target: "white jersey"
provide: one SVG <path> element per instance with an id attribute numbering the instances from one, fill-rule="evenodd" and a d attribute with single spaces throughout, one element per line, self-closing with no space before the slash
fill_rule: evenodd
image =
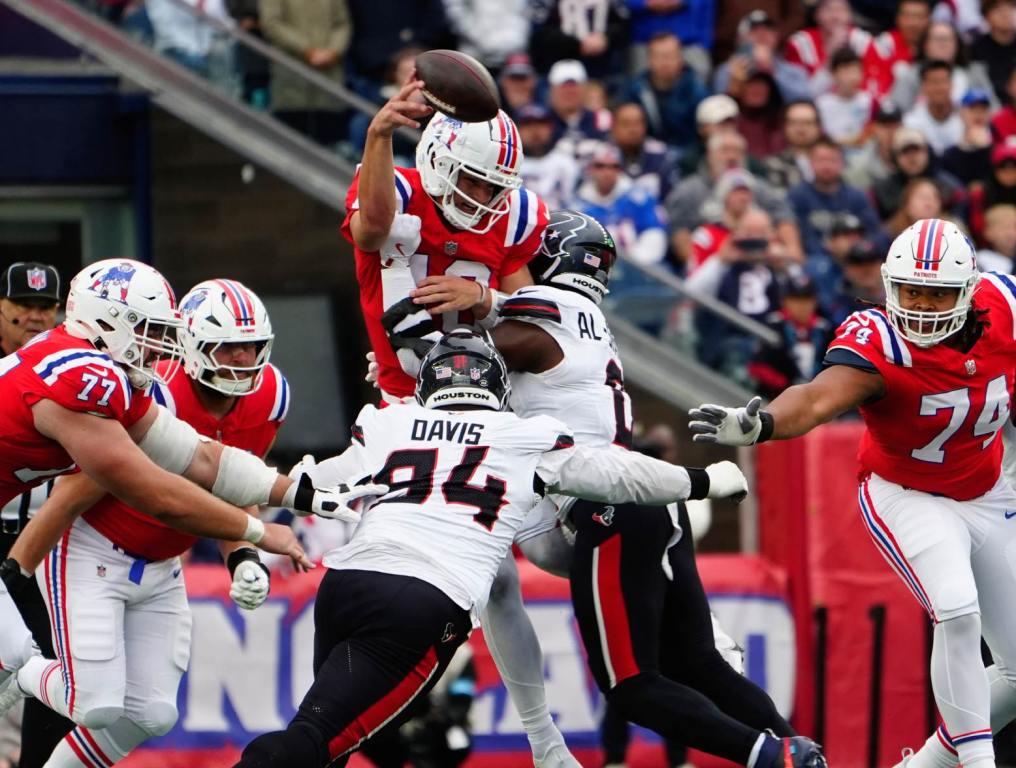
<path id="1" fill-rule="evenodd" d="M 614 444 L 630 449 L 632 438 L 632 410 L 629 396 L 624 390 L 623 370 L 614 340 L 601 310 L 593 301 L 576 292 L 543 285 L 522 288 L 505 301 L 500 311 L 500 319 L 533 323 L 549 334 L 561 348 L 564 358 L 558 365 L 542 373 L 512 373 L 510 405 L 519 416 L 551 415 L 562 420 L 572 432 L 577 443 L 586 446 L 603 446 Z"/>
<path id="2" fill-rule="evenodd" d="M 535 474 L 546 452 L 569 448 L 574 444 L 565 425 L 549 417 L 522 419 L 512 413 L 483 410 L 441 412 L 410 403 L 379 409 L 367 405 L 356 419 L 352 452 L 357 461 L 344 465 L 351 478 L 359 473 L 391 486 L 388 494 L 371 502 L 349 543 L 325 555 L 324 564 L 328 568 L 370 570 L 415 577 L 435 585 L 465 610 L 485 601 L 495 574 L 530 509 L 541 498 L 542 484 Z"/>

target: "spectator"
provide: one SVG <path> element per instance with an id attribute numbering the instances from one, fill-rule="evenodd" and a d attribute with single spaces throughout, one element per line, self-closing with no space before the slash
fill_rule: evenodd
<path id="1" fill-rule="evenodd" d="M 1012 136 L 1016 136 L 1016 66 L 1007 80 L 1004 106 L 995 114 L 991 121 L 991 125 L 995 140 L 1003 142 Z"/>
<path id="2" fill-rule="evenodd" d="M 628 38 L 628 11 L 623 0 L 589 0 L 580 4 L 568 0 L 532 0 L 530 4 L 533 27 L 529 51 L 538 69 L 544 73 L 559 59 L 576 59 L 582 62 L 587 72 L 594 78 L 607 78 L 624 68 Z"/>
<path id="3" fill-rule="evenodd" d="M 458 49 L 476 58 L 491 70 L 498 71 L 512 53 L 525 49 L 529 41 L 529 18 L 527 12 L 527 0 L 443 0 L 447 19 L 458 40 Z"/>
<path id="4" fill-rule="evenodd" d="M 810 161 L 814 176 L 812 181 L 801 183 L 791 189 L 788 196 L 800 227 L 804 251 L 808 260 L 828 261 L 830 257 L 825 242 L 836 213 L 851 213 L 858 217 L 869 233 L 878 233 L 881 228 L 874 210 L 864 193 L 846 184 L 843 180 L 844 160 L 843 149 L 829 137 L 823 136 L 813 146 L 810 153 Z"/>
<path id="5" fill-rule="evenodd" d="M 971 89 L 963 97 L 960 103 L 959 115 L 963 123 L 963 132 L 960 140 L 943 154 L 942 167 L 969 187 L 973 183 L 987 179 L 991 173 L 991 154 L 992 136 L 990 126 L 990 98 L 986 90 Z"/>
<path id="6" fill-rule="evenodd" d="M 844 147 L 856 147 L 864 142 L 865 130 L 873 114 L 873 102 L 871 94 L 861 89 L 864 78 L 861 57 L 848 46 L 835 51 L 830 58 L 829 67 L 833 82 L 832 90 L 818 96 L 816 102 L 824 132 Z"/>
<path id="7" fill-rule="evenodd" d="M 643 188 L 634 184 L 623 172 L 621 151 L 609 144 L 602 144 L 595 150 L 586 172 L 586 178 L 579 188 L 576 203 L 577 209 L 595 218 L 605 226 L 614 238 L 620 253 L 639 264 L 659 264 L 665 259 L 667 245 L 665 226 L 657 199 Z"/>
<path id="8" fill-rule="evenodd" d="M 403 0 L 347 0 L 352 26 L 356 31 L 350 45 L 348 58 L 350 82 L 358 92 L 367 97 L 382 86 L 393 52 L 413 45 L 425 49 L 452 47 L 442 0 L 418 0 L 408 3 Z M 313 4 L 301 2 L 307 8 Z"/>
<path id="9" fill-rule="evenodd" d="M 736 123 L 740 110 L 735 100 L 726 94 L 715 94 L 704 99 L 698 104 L 695 113 L 697 134 L 699 138 L 697 142 L 681 149 L 679 167 L 683 175 L 693 173 L 699 168 L 704 158 L 704 151 L 710 137 L 715 133 L 727 131 L 736 131 Z"/>
<path id="10" fill-rule="evenodd" d="M 865 304 L 874 305 L 885 305 L 885 289 L 881 269 L 884 259 L 884 249 L 868 241 L 860 240 L 849 249 L 840 262 L 841 274 L 832 300 L 826 304 L 826 313 L 833 328 L 837 327 L 853 312 L 865 309 Z"/>
<path id="11" fill-rule="evenodd" d="M 717 16 L 713 54 L 714 61 L 725 62 L 736 52 L 736 48 L 741 42 L 741 23 L 752 11 L 761 11 L 775 21 L 777 25 L 776 34 L 777 40 L 782 41 L 805 26 L 806 4 L 796 0 L 723 0 L 721 7 L 723 12 Z"/>
<path id="12" fill-rule="evenodd" d="M 851 185 L 863 190 L 869 190 L 875 182 L 888 176 L 895 170 L 892 159 L 892 138 L 896 131 L 902 124 L 902 114 L 896 105 L 889 99 L 882 99 L 878 104 L 874 118 L 869 127 L 869 139 L 848 157 L 848 167 L 844 174 L 845 180 Z"/>
<path id="13" fill-rule="evenodd" d="M 881 219 L 886 220 L 892 216 L 899 207 L 903 189 L 913 177 L 928 177 L 937 182 L 942 190 L 946 206 L 951 211 L 958 211 L 966 200 L 962 183 L 955 177 L 938 167 L 936 160 L 930 151 L 923 132 L 904 126 L 894 132 L 892 143 L 893 173 L 873 184 L 872 191 L 877 210 Z"/>
<path id="14" fill-rule="evenodd" d="M 904 115 L 903 125 L 922 131 L 932 150 L 940 156 L 961 140 L 964 130 L 963 121 L 952 100 L 952 65 L 947 62 L 939 60 L 931 60 L 923 63 L 920 68 L 921 97 L 913 108 Z"/>
<path id="15" fill-rule="evenodd" d="M 999 204 L 988 209 L 985 214 L 984 238 L 988 246 L 977 251 L 977 263 L 980 270 L 1011 274 L 1016 263 L 1016 206 L 1008 204 Z"/>
<path id="16" fill-rule="evenodd" d="M 812 176 L 808 155 L 811 147 L 822 134 L 818 110 L 811 100 L 802 100 L 790 103 L 785 109 L 784 132 L 786 148 L 779 153 L 766 159 L 765 164 L 765 177 L 773 187 L 788 189 L 804 180 L 810 180 Z"/>
<path id="17" fill-rule="evenodd" d="M 695 143 L 696 137 L 692 127 L 696 108 L 709 93 L 695 72 L 685 65 L 680 40 L 673 34 L 663 33 L 652 38 L 648 44 L 648 68 L 630 84 L 624 99 L 641 103 L 647 115 L 650 135 L 682 150 Z"/>
<path id="18" fill-rule="evenodd" d="M 1004 103 L 1008 100 L 1007 86 L 1016 61 L 1016 0 L 982 0 L 982 12 L 989 30 L 975 39 L 971 46 L 970 54 L 973 60 L 983 62 L 986 66 L 997 100 Z"/>
<path id="19" fill-rule="evenodd" d="M 865 56 L 872 39 L 869 33 L 853 25 L 850 4 L 845 0 L 819 0 L 815 7 L 814 16 L 816 26 L 793 33 L 786 42 L 785 53 L 786 61 L 804 68 L 810 79 L 811 94 L 818 95 L 828 89 L 830 81 L 826 65 L 831 54 L 842 47 L 847 46 L 859 56 Z"/>
<path id="20" fill-rule="evenodd" d="M 710 54 L 716 18 L 716 0 L 626 0 L 631 14 L 631 39 L 632 43 L 631 70 L 637 71 L 645 66 L 648 42 L 661 33 L 672 34 L 680 40 L 688 66 L 695 70 L 703 80 L 707 79 L 711 68 Z"/>
<path id="21" fill-rule="evenodd" d="M 748 369 L 759 393 L 768 399 L 774 398 L 789 386 L 810 381 L 821 369 L 825 350 L 832 338 L 833 330 L 829 322 L 818 314 L 818 293 L 814 282 L 804 275 L 789 280 L 783 288 L 779 309 L 769 314 L 764 323 L 780 337 L 777 345 L 761 343 Z"/>
<path id="22" fill-rule="evenodd" d="M 992 173 L 984 185 L 976 187 L 971 191 L 969 220 L 971 230 L 977 242 L 986 242 L 985 212 L 994 206 L 1002 204 L 1016 205 L 1016 137 L 1011 137 L 1003 143 L 995 145 L 992 152 Z"/>
<path id="23" fill-rule="evenodd" d="M 970 63 L 967 51 L 955 28 L 943 21 L 934 21 L 919 44 L 917 61 L 911 64 L 897 67 L 890 98 L 905 111 L 910 110 L 918 101 L 920 85 L 920 65 L 930 61 L 943 61 L 952 65 L 952 101 L 958 104 L 966 92 L 972 88 L 980 88 L 992 92 L 990 80 L 982 62 Z"/>
<path id="24" fill-rule="evenodd" d="M 802 67 L 789 63 L 778 51 L 779 38 L 775 22 L 769 14 L 762 10 L 755 10 L 744 16 L 738 27 L 738 50 L 716 70 L 713 82 L 715 92 L 725 92 L 738 99 L 753 72 L 766 73 L 772 76 L 784 101 L 791 101 L 809 98 L 810 93 L 807 74 Z"/>
<path id="25" fill-rule="evenodd" d="M 783 99 L 771 74 L 761 71 L 752 71 L 740 92 L 739 103 L 740 112 L 736 122 L 737 131 L 747 140 L 750 157 L 760 161 L 782 150 L 785 146 L 783 126 Z"/>
<path id="26" fill-rule="evenodd" d="M 934 8 L 933 15 L 934 20 L 946 23 L 959 32 L 963 39 L 968 40 L 972 39 L 984 29 L 985 22 L 981 12 L 981 0 L 945 0 L 937 3 Z"/>
<path id="27" fill-rule="evenodd" d="M 566 59 L 556 62 L 552 67 L 548 78 L 550 86 L 549 103 L 555 126 L 554 143 L 562 142 L 561 148 L 569 152 L 576 158 L 583 157 L 590 151 L 586 146 L 591 146 L 605 138 L 608 127 L 597 120 L 597 115 L 585 107 L 585 93 L 584 88 L 588 78 L 585 68 L 581 62 L 573 59 Z"/>
<path id="28" fill-rule="evenodd" d="M 223 0 L 209 0 L 202 2 L 195 0 L 183 0 L 179 3 L 172 0 L 148 0 L 145 7 L 154 33 L 154 45 L 156 50 L 205 78 L 215 78 L 221 86 L 229 87 L 229 83 L 222 77 L 227 65 L 221 59 L 232 55 L 223 49 L 224 40 L 219 37 L 215 27 L 207 22 L 195 9 L 199 6 L 203 14 L 231 25 L 233 21 Z"/>
<path id="29" fill-rule="evenodd" d="M 731 231 L 735 230 L 744 214 L 755 205 L 754 193 L 756 182 L 753 176 L 744 169 L 732 169 L 723 173 L 716 185 L 715 198 L 707 202 L 704 207 L 715 207 L 716 211 L 708 210 L 703 217 L 707 220 L 694 230 L 691 237 L 691 255 L 687 265 L 687 271 L 690 275 L 707 260 L 716 254 L 723 246 Z"/>
<path id="30" fill-rule="evenodd" d="M 537 81 L 536 72 L 527 53 L 519 52 L 508 56 L 498 78 L 499 89 L 501 96 L 503 109 L 515 118 L 521 108 L 537 101 Z"/>
<path id="31" fill-rule="evenodd" d="M 554 124 L 550 113 L 543 105 L 531 104 L 520 109 L 517 114 L 516 123 L 524 150 L 524 156 L 520 171 L 525 187 L 538 194 L 546 203 L 550 210 L 569 208 L 578 182 L 579 170 L 577 162 L 569 152 L 556 149 L 553 140 Z"/>
<path id="32" fill-rule="evenodd" d="M 597 125 L 603 126 L 608 132 L 612 124 L 612 114 L 610 100 L 606 87 L 602 81 L 596 80 L 588 80 L 584 87 L 583 103 L 585 108 L 593 113 Z"/>
<path id="33" fill-rule="evenodd" d="M 259 0 L 261 24 L 266 40 L 339 85 L 344 85 L 344 57 L 350 43 L 352 29 L 347 0 L 329 0 L 312 4 L 296 0 Z M 285 68 L 272 64 L 271 105 L 276 117 L 301 132 L 324 144 L 332 144 L 337 141 L 343 130 L 340 105 L 316 86 Z"/>
<path id="34" fill-rule="evenodd" d="M 633 102 L 623 102 L 613 110 L 611 133 L 612 142 L 621 150 L 625 173 L 638 185 L 642 186 L 659 200 L 664 200 L 680 177 L 676 154 L 662 142 L 647 135 L 647 124 L 642 106 Z"/>
<path id="35" fill-rule="evenodd" d="M 776 240 L 770 217 L 762 209 L 752 208 L 746 212 L 717 255 L 687 279 L 686 286 L 696 294 L 711 295 L 750 318 L 761 321 L 779 305 L 780 282 L 786 271 L 789 259 L 785 248 Z M 747 365 L 753 355 L 754 340 L 735 326 L 701 309 L 697 314 L 698 357 L 701 362 L 743 383 L 748 383 Z"/>
<path id="36" fill-rule="evenodd" d="M 261 109 L 267 108 L 269 103 L 270 72 L 268 58 L 245 45 L 237 45 L 235 51 L 236 67 L 242 81 L 243 100 Z M 258 0 L 226 0 L 228 12 L 242 30 L 260 39 L 264 40 L 260 25 Z"/>
<path id="37" fill-rule="evenodd" d="M 702 207 L 712 196 L 715 185 L 724 172 L 731 169 L 746 167 L 747 147 L 744 138 L 731 130 L 710 135 L 705 161 L 700 169 L 677 185 L 665 201 L 674 251 L 679 262 L 686 262 L 691 252 L 691 232 L 704 221 Z M 782 190 L 777 190 L 759 178 L 756 182 L 755 195 L 759 206 L 765 210 L 776 224 L 777 237 L 795 260 L 801 260 L 800 239 L 792 211 Z"/>
<path id="38" fill-rule="evenodd" d="M 843 261 L 852 248 L 864 239 L 867 234 L 865 227 L 859 217 L 852 213 L 840 213 L 833 216 L 824 243 L 830 259 L 811 259 L 806 265 L 805 270 L 815 282 L 820 291 L 820 300 L 823 306 L 828 306 L 834 299 L 837 287 L 841 281 Z"/>
<path id="39" fill-rule="evenodd" d="M 887 228 L 891 237 L 894 238 L 907 228 L 918 221 L 928 219 L 948 218 L 943 215 L 943 203 L 940 190 L 932 180 L 925 178 L 919 177 L 911 180 L 903 190 L 900 207 L 887 223 Z"/>
<path id="40" fill-rule="evenodd" d="M 878 35 L 873 41 L 864 57 L 868 91 L 880 98 L 888 94 L 893 88 L 896 72 L 916 59 L 918 52 L 918 45 L 928 30 L 931 18 L 931 8 L 928 0 L 900 0 L 897 7 L 895 27 Z"/>

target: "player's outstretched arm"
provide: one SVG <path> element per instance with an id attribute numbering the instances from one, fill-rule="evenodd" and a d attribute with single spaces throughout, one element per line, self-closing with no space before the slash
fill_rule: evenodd
<path id="1" fill-rule="evenodd" d="M 695 442 L 713 442 L 728 445 L 749 445 L 771 439 L 786 439 L 802 435 L 814 428 L 869 400 L 881 396 L 884 391 L 884 381 L 881 375 L 845 365 L 832 365 L 821 372 L 810 382 L 790 387 L 782 393 L 763 412 L 760 398 L 755 398 L 744 407 L 733 408 L 711 404 L 704 404 L 688 412 L 692 419 L 689 425 Z"/>
<path id="2" fill-rule="evenodd" d="M 196 535 L 232 540 L 246 540 L 267 551 L 296 558 L 311 565 L 289 527 L 262 523 L 242 510 L 217 498 L 191 482 L 156 465 L 137 446 L 119 422 L 89 414 L 71 411 L 50 400 L 41 400 L 32 407 L 35 426 L 44 435 L 60 443 L 78 466 L 108 492 L 112 493 L 137 510 L 164 520 L 172 519 L 172 526 Z"/>
<path id="3" fill-rule="evenodd" d="M 536 472 L 549 490 L 593 501 L 612 503 L 663 504 L 690 499 L 711 498 L 731 498 L 738 502 L 747 494 L 747 481 L 736 465 L 728 461 L 720 462 L 701 469 L 682 467 L 618 448 L 576 447 L 544 453 Z"/>

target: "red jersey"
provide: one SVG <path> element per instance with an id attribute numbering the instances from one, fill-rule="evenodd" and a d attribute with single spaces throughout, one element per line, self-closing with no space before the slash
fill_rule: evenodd
<path id="1" fill-rule="evenodd" d="M 692 233 L 690 254 L 686 268 L 689 275 L 700 267 L 711 257 L 718 253 L 729 236 L 730 232 L 728 228 L 721 224 L 715 223 L 708 223 L 698 226 Z"/>
<path id="2" fill-rule="evenodd" d="M 245 450 L 260 457 L 269 450 L 286 415 L 289 404 L 289 386 L 281 372 L 272 365 L 267 365 L 256 389 L 248 395 L 237 398 L 233 408 L 221 419 L 212 416 L 199 401 L 196 390 L 201 384 L 181 373 L 171 378 L 168 385 L 155 382 L 150 389 L 152 399 L 195 428 L 198 433 L 227 445 Z M 196 541 L 196 537 L 173 529 L 154 518 L 131 508 L 114 496 L 108 494 L 82 515 L 89 524 L 128 553 L 152 560 L 162 560 L 182 554 Z"/>
<path id="3" fill-rule="evenodd" d="M 526 265 L 539 249 L 548 219 L 546 205 L 533 192 L 523 189 L 512 192 L 509 198 L 509 211 L 484 235 L 450 227 L 442 217 L 437 206 L 423 188 L 418 171 L 414 169 L 395 168 L 395 177 L 397 212 L 417 215 L 421 220 L 421 242 L 417 253 L 410 257 L 411 274 L 417 283 L 427 276 L 449 274 L 477 280 L 497 289 L 504 277 L 513 274 Z M 412 396 L 416 381 L 402 370 L 381 324 L 383 311 L 380 258 L 377 252 L 366 253 L 354 245 L 361 305 L 368 334 L 379 365 L 379 385 L 384 392 L 399 397 Z M 348 192 L 346 203 L 347 214 L 342 226 L 342 234 L 351 242 L 350 218 L 358 208 L 358 170 Z M 446 313 L 443 322 L 444 331 L 473 321 L 470 313 Z"/>
<path id="4" fill-rule="evenodd" d="M 826 50 L 819 28 L 813 27 L 796 32 L 786 40 L 784 55 L 787 62 L 803 67 L 810 77 L 824 67 L 828 58 L 832 52 Z M 847 36 L 847 43 L 862 59 L 867 52 L 872 39 L 869 33 L 857 27 L 851 27 Z"/>
<path id="5" fill-rule="evenodd" d="M 68 409 L 117 420 L 127 429 L 147 412 L 152 402 L 146 395 L 133 389 L 124 371 L 105 353 L 97 349 L 88 341 L 70 336 L 62 325 L 38 336 L 14 353 L 0 359 L 0 505 L 55 476 L 76 470 L 73 461 L 59 443 L 39 433 L 35 427 L 31 407 L 41 400 L 51 400 Z"/>
<path id="6" fill-rule="evenodd" d="M 987 311 L 982 335 L 967 353 L 940 343 L 924 349 L 912 344 L 896 331 L 881 308 L 851 314 L 840 327 L 826 355 L 826 364 L 844 364 L 877 372 L 885 379 L 885 393 L 879 400 L 860 406 L 866 428 L 859 450 L 862 477 L 871 472 L 907 488 L 941 495 L 961 501 L 979 497 L 992 488 L 1000 473 L 1003 446 L 998 434 L 1009 416 L 1016 356 L 1016 279 L 986 272 L 974 292 L 973 307 Z"/>
<path id="7" fill-rule="evenodd" d="M 879 98 L 888 94 L 892 89 L 896 74 L 896 67 L 902 63 L 909 63 L 913 61 L 913 55 L 898 29 L 892 29 L 881 34 L 874 38 L 867 52 L 862 54 L 867 90 L 874 96 Z"/>

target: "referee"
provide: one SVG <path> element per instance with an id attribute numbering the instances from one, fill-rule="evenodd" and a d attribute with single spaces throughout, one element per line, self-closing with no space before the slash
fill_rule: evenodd
<path id="1" fill-rule="evenodd" d="M 39 334 L 53 328 L 57 322 L 61 285 L 59 274 L 53 265 L 30 262 L 17 262 L 7 267 L 0 277 L 0 351 L 3 357 L 13 353 Z M 73 729 L 73 723 L 57 714 L 34 699 L 25 700 L 21 732 L 21 753 L 18 768 L 42 768 L 57 743 Z M 6 558 L 20 532 L 48 496 L 53 484 L 51 480 L 12 500 L 0 509 L 0 563 Z M 11 595 L 45 657 L 55 658 L 46 606 L 33 579 L 29 586 Z M 4 758 L 0 754 L 0 766 Z"/>

